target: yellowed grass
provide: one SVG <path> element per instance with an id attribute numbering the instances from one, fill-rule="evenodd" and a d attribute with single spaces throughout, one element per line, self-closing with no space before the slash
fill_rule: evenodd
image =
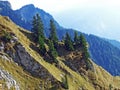
<path id="1" fill-rule="evenodd" d="M 96 80 L 98 83 L 100 85 L 106 88 L 106 89 L 110 89 L 109 88 L 110 83 L 113 87 L 118 89 L 119 88 L 120 90 L 120 77 L 114 77 L 106 71 L 101 67 L 93 63 L 94 67 L 96 70 L 95 74 L 96 76 Z"/>
<path id="2" fill-rule="evenodd" d="M 84 87 L 89 90 L 94 90 L 94 89 L 90 83 L 88 82 L 86 81 L 88 80 L 86 80 L 79 74 L 72 70 L 64 64 L 61 60 L 62 60 L 64 59 L 59 57 L 59 62 L 62 68 L 63 68 L 68 71 L 68 72 L 72 75 L 68 76 L 68 80 L 70 89 L 68 90 L 76 90 L 80 87 Z"/>
<path id="3" fill-rule="evenodd" d="M 65 73 L 53 65 L 48 63 L 45 61 L 43 59 L 38 53 L 29 47 L 31 43 L 34 44 L 34 43 L 29 40 L 21 31 L 20 33 L 20 27 L 15 25 L 15 24 L 10 21 L 6 21 L 6 19 L 4 19 L 1 15 L 0 18 L 0 24 L 1 24 L 7 27 L 11 30 L 12 30 L 13 34 L 14 32 L 18 38 L 20 42 L 25 48 L 28 53 L 38 62 L 52 74 L 57 80 L 61 82 L 62 81 L 62 77 L 61 75 L 65 76 Z M 60 66 L 69 72 L 72 75 L 68 75 L 69 90 L 78 90 L 79 87 L 84 87 L 88 90 L 94 90 L 94 88 L 92 84 L 93 83 L 87 82 L 89 81 L 87 77 L 83 78 L 84 77 L 79 74 L 75 72 L 65 65 L 61 60 L 61 58 L 57 58 L 59 59 Z M 111 84 L 115 87 L 120 88 L 120 78 L 118 77 L 114 77 L 112 76 L 103 69 L 95 64 L 93 63 L 96 70 L 95 70 L 96 72 L 94 73 L 96 80 L 97 83 L 108 89 L 109 85 Z M 39 80 L 31 77 L 32 78 L 28 81 L 30 81 L 30 83 L 34 83 L 31 80 L 37 80 L 35 81 L 39 83 Z M 19 80 L 24 80 L 24 78 L 19 76 L 19 75 L 17 76 L 21 79 Z M 21 69 L 21 73 L 25 74 L 24 71 L 23 73 L 21 68 L 20 71 Z M 21 28 L 21 30 L 27 31 L 25 30 Z M 8 67 L 6 70 L 10 70 Z M 24 86 L 25 83 L 21 84 Z M 30 33 L 28 30 L 27 33 Z M 26 80 L 25 78 L 25 82 L 27 82 Z M 13 66 L 16 67 L 18 66 Z M 14 67 L 9 67 L 12 68 Z M 9 63 L 8 61 L 7 63 Z M 4 62 L 3 64 L 5 64 Z"/>
<path id="4" fill-rule="evenodd" d="M 33 77 L 24 71 L 23 70 L 20 66 L 16 65 L 14 62 L 10 61 L 4 60 L 0 58 L 0 67 L 4 70 L 5 70 L 11 74 L 16 81 L 20 84 L 21 90 L 25 90 L 26 89 L 31 88 L 31 90 L 35 90 L 34 89 L 39 87 L 40 79 L 36 78 Z"/>

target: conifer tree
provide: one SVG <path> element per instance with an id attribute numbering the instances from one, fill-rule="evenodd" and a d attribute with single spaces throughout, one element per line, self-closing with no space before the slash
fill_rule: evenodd
<path id="1" fill-rule="evenodd" d="M 70 36 L 67 31 L 65 38 L 65 46 L 67 50 L 71 51 L 75 50 L 74 49 L 71 37 Z"/>
<path id="2" fill-rule="evenodd" d="M 90 57 L 87 46 L 87 42 L 85 38 L 81 33 L 80 35 L 80 44 L 83 50 L 82 49 L 83 53 L 83 59 L 85 60 L 88 70 L 90 68 L 91 64 L 89 60 Z"/>
<path id="3" fill-rule="evenodd" d="M 43 41 L 45 39 L 44 32 L 44 28 L 43 23 L 40 16 L 38 15 L 40 14 L 36 14 L 37 20 L 37 30 L 38 28 L 37 32 L 38 30 L 38 35 L 42 36 L 40 37 L 43 38 Z"/>
<path id="4" fill-rule="evenodd" d="M 33 16 L 32 25 L 32 30 L 31 30 L 34 34 L 34 38 L 36 42 L 38 40 L 36 40 L 38 35 L 37 30 L 37 20 L 36 16 Z"/>
<path id="5" fill-rule="evenodd" d="M 78 45 L 79 43 L 79 37 L 77 31 L 75 31 L 74 34 L 74 41 L 75 45 Z"/>
<path id="6" fill-rule="evenodd" d="M 41 54 L 44 54 L 46 50 L 45 47 L 44 42 L 45 38 L 44 33 L 44 29 L 42 21 L 39 15 L 40 14 L 36 14 L 33 18 L 33 22 L 32 23 L 33 27 L 32 30 L 34 34 L 35 40 L 39 45 L 39 47 Z"/>
<path id="7" fill-rule="evenodd" d="M 44 32 L 44 27 L 41 19 L 39 15 L 40 14 L 35 14 L 37 15 L 33 16 L 32 27 L 33 25 L 32 30 L 33 32 L 35 37 L 35 41 L 38 42 L 39 40 L 38 41 L 40 35 L 41 37 L 41 38 L 45 39 Z"/>
<path id="8" fill-rule="evenodd" d="M 83 50 L 84 55 L 84 59 L 88 59 L 90 57 L 87 46 L 87 42 L 85 38 L 81 33 L 80 36 L 80 44 Z"/>
<path id="9" fill-rule="evenodd" d="M 56 58 L 57 58 L 58 54 L 54 46 L 53 41 L 49 40 L 48 44 L 49 48 L 49 53 L 52 58 L 54 63 L 57 63 L 58 62 Z"/>
<path id="10" fill-rule="evenodd" d="M 49 39 L 53 41 L 54 45 L 55 44 L 58 42 L 58 38 L 56 32 L 56 28 L 53 20 L 50 20 L 50 34 Z"/>
<path id="11" fill-rule="evenodd" d="M 81 35 L 80 33 L 79 39 L 80 45 L 85 48 L 86 46 L 87 48 L 87 43 L 85 38 L 82 33 Z"/>
<path id="12" fill-rule="evenodd" d="M 38 40 L 40 41 L 38 41 L 40 53 L 43 55 L 45 54 L 46 50 L 44 43 L 44 39 L 39 35 L 39 39 Z"/>

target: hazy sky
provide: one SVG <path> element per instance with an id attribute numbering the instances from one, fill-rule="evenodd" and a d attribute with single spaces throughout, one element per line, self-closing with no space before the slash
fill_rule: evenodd
<path id="1" fill-rule="evenodd" d="M 34 4 L 35 6 L 40 8 L 51 14 L 60 24 L 61 25 L 68 28 L 74 28 L 81 31 L 86 33 L 90 33 L 103 37 L 119 40 L 120 42 L 120 0 L 7 0 L 12 4 L 12 8 L 15 9 L 17 9 L 23 6 L 23 5 L 30 4 Z"/>
<path id="2" fill-rule="evenodd" d="M 100 7 L 111 8 L 109 7 L 113 8 L 118 7 L 120 6 L 120 1 L 118 0 L 49 0 L 51 1 L 47 0 L 7 0 L 11 2 L 13 9 L 17 9 L 24 5 L 29 4 L 35 4 L 35 6 L 39 7 L 49 12 L 53 12 L 53 13 L 67 10 L 80 8 L 87 7 Z"/>

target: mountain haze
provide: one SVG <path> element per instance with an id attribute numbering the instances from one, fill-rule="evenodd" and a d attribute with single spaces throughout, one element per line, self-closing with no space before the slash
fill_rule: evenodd
<path id="1" fill-rule="evenodd" d="M 109 40 L 107 41 L 116 47 L 120 49 L 120 42 L 115 40 Z"/>

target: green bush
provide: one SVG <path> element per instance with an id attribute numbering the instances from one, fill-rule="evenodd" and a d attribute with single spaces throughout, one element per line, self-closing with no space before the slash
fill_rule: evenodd
<path id="1" fill-rule="evenodd" d="M 12 38 L 13 37 L 9 34 L 11 33 L 6 32 L 8 31 L 3 30 L 4 34 L 3 39 L 5 42 L 9 42 Z"/>
<path id="2" fill-rule="evenodd" d="M 67 77 L 67 75 L 65 75 L 63 79 L 62 77 L 62 87 L 66 89 L 69 89 Z"/>

